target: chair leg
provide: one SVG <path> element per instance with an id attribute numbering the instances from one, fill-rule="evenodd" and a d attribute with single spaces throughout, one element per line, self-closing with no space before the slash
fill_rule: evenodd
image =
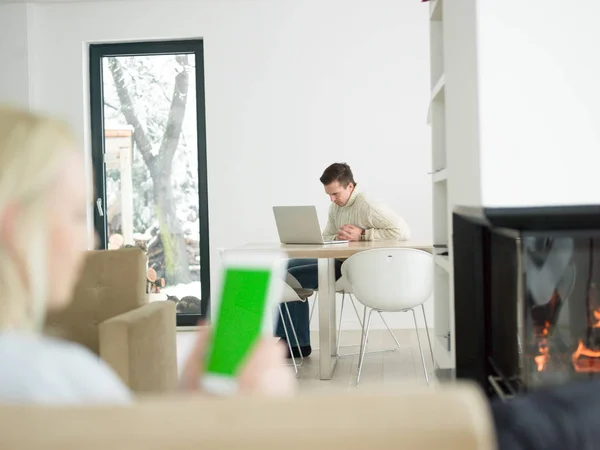
<path id="1" fill-rule="evenodd" d="M 359 360 L 359 365 L 361 364 L 362 352 L 364 342 L 365 338 L 365 327 L 367 316 L 367 309 L 365 305 L 363 313 L 363 322 L 362 320 L 363 325 L 361 327 L 361 339 L 360 346 L 358 354 Z"/>
<path id="2" fill-rule="evenodd" d="M 426 318 L 425 309 L 424 311 L 424 306 L 422 303 L 421 307 L 423 315 L 429 345 L 430 349 L 431 356 L 432 362 L 432 368 L 435 369 L 435 362 L 433 350 L 431 342 L 430 335 Z"/>
<path id="3" fill-rule="evenodd" d="M 383 316 L 381 311 L 378 311 L 378 313 L 380 317 L 390 334 L 393 338 L 399 350 L 401 348 L 400 345 L 399 341 L 398 341 L 393 332 L 388 325 Z"/>
<path id="4" fill-rule="evenodd" d="M 415 330 L 417 334 L 417 338 L 421 357 L 424 372 L 427 385 L 429 385 L 429 379 L 422 348 L 419 335 L 415 312 L 414 313 L 414 309 L 411 309 L 412 315 L 413 313 L 413 317 L 415 328 Z"/>
<path id="5" fill-rule="evenodd" d="M 282 322 L 284 328 L 284 332 L 286 337 L 286 340 L 292 361 L 294 369 L 296 374 L 298 374 L 298 367 L 296 363 L 295 357 L 294 357 L 290 340 L 282 309 L 280 303 L 279 307 L 279 311 Z M 293 328 L 293 325 L 290 321 L 290 323 Z"/>
<path id="6" fill-rule="evenodd" d="M 361 318 L 355 303 L 354 298 L 352 294 L 348 293 L 348 297 L 349 296 L 351 301 L 360 325 L 362 329 L 363 323 L 362 318 Z"/>
<path id="7" fill-rule="evenodd" d="M 340 342 L 341 338 L 342 325 L 343 313 L 345 301 L 345 293 L 342 294 L 341 307 L 340 316 L 338 329 L 337 342 L 336 353 L 336 357 L 339 357 Z"/>
<path id="8" fill-rule="evenodd" d="M 284 304 L 290 324 L 295 341 L 296 345 L 299 350 L 301 362 L 300 364 L 301 366 L 304 361 L 304 357 L 302 353 L 300 344 L 297 335 L 294 324 L 293 324 L 291 315 L 289 309 L 288 305 L 289 304 L 285 303 Z"/>
<path id="9" fill-rule="evenodd" d="M 368 320 L 366 314 L 366 307 L 365 309 L 363 321 L 363 335 L 361 345 L 361 354 L 359 358 L 358 373 L 357 371 L 356 385 L 358 385 L 360 378 L 361 373 L 364 360 L 365 353 L 368 340 L 369 329 L 373 310 L 372 309 L 369 311 Z"/>
<path id="10" fill-rule="evenodd" d="M 318 292 L 315 292 L 313 303 L 310 311 L 309 320 L 309 325 L 311 324 L 313 315 L 318 299 Z"/>
<path id="11" fill-rule="evenodd" d="M 295 327 L 292 321 L 292 318 L 290 313 L 289 308 L 287 303 L 283 303 L 290 323 L 291 330 L 295 340 L 296 346 L 299 350 L 301 361 L 300 366 L 304 361 L 304 357 L 301 350 L 299 349 L 301 348 Z"/>

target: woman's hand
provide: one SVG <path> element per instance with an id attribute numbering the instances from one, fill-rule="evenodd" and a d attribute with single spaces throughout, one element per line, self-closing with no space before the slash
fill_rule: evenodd
<path id="1" fill-rule="evenodd" d="M 286 348 L 279 342 L 275 342 L 274 337 L 260 340 L 251 352 L 238 377 L 240 394 L 252 394 L 272 396 L 290 396 L 296 391 L 296 380 L 290 368 L 285 365 Z M 210 333 L 208 328 L 204 327 L 199 330 L 197 342 L 187 360 L 182 373 L 180 385 L 187 390 L 194 390 L 199 389 L 199 381 L 204 371 L 204 360 Z"/>

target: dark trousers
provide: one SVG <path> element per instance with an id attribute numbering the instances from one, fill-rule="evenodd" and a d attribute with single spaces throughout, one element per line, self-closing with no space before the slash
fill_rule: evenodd
<path id="1" fill-rule="evenodd" d="M 506 403 L 495 402 L 491 405 L 497 436 L 498 450 L 583 450 L 600 448 L 600 380 L 586 382 L 571 383 L 556 387 L 539 390 L 529 395 L 514 398 Z"/>
<path id="2" fill-rule="evenodd" d="M 318 286 L 318 259 L 291 259 L 288 265 L 288 273 L 298 280 L 303 289 L 316 289 Z M 310 314 L 308 301 L 302 302 L 299 301 L 287 303 L 300 346 L 306 346 L 310 345 L 310 331 L 309 326 Z M 290 325 L 285 308 L 283 305 L 283 313 L 290 336 L 290 344 L 295 347 L 296 343 L 291 331 Z M 282 338 L 286 338 L 285 333 L 281 318 L 278 320 L 275 336 Z M 342 261 L 335 260 L 335 277 L 337 281 L 341 276 L 341 269 Z"/>

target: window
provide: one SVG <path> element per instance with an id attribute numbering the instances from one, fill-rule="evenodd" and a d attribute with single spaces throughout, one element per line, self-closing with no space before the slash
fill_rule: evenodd
<path id="1" fill-rule="evenodd" d="M 210 307 L 210 285 L 206 145 L 203 45 L 199 40 L 104 44 L 90 45 L 90 81 L 93 160 L 96 192 L 95 227 L 99 237 L 100 249 L 115 249 L 127 245 L 138 245 L 148 253 L 148 287 L 151 301 L 175 301 L 177 309 L 177 326 L 194 326 L 201 317 L 208 318 Z"/>

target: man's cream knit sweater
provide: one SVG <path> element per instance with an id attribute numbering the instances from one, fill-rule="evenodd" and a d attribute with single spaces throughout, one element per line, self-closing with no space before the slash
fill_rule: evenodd
<path id="1" fill-rule="evenodd" d="M 324 240 L 334 240 L 338 233 L 339 228 L 344 225 L 350 224 L 365 229 L 365 240 L 406 240 L 410 239 L 410 230 L 408 224 L 388 207 L 367 197 L 356 186 L 347 204 L 341 207 L 332 202 L 329 211 L 329 215 L 327 224 L 323 233 Z"/>

